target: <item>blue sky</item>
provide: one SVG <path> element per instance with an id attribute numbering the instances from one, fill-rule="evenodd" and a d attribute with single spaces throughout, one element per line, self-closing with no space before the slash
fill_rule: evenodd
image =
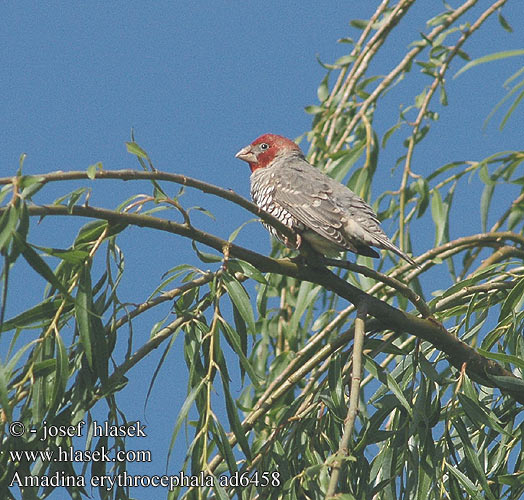
<path id="1" fill-rule="evenodd" d="M 336 43 L 339 37 L 357 37 L 348 20 L 370 17 L 375 2 L 238 2 L 218 0 L 214 2 L 21 2 L 3 2 L 0 8 L 0 82 L 2 109 L 0 116 L 0 177 L 15 173 L 20 154 L 26 153 L 25 174 L 62 170 L 82 170 L 100 160 L 106 169 L 137 168 L 136 160 L 124 149 L 133 128 L 137 142 L 149 152 L 157 169 L 186 174 L 249 195 L 249 172 L 246 165 L 233 158 L 236 151 L 267 131 L 295 137 L 310 129 L 311 117 L 304 112 L 304 106 L 317 103 L 316 90 L 325 72 L 315 58 L 330 63 L 346 53 L 348 46 Z M 464 159 L 478 160 L 498 151 L 522 148 L 522 106 L 501 134 L 497 128 L 500 115 L 482 132 L 482 122 L 504 93 L 501 82 L 519 68 L 517 58 L 506 61 L 479 67 L 454 80 L 449 79 L 460 67 L 457 61 L 448 78 L 449 106 L 440 110 L 441 118 L 414 156 L 414 171 L 424 175 L 447 162 Z M 173 423 L 186 393 L 182 353 L 174 348 L 160 375 L 144 417 L 143 400 L 160 352 L 129 373 L 130 384 L 117 398 L 130 419 L 147 420 L 149 438 L 130 442 L 130 448 L 152 448 L 154 461 L 139 468 L 142 473 L 162 474 Z M 167 269 L 185 261 L 195 261 L 188 241 L 135 229 L 121 239 L 127 262 L 127 274 L 121 292 L 127 301 L 143 301 Z M 521 3 L 512 1 L 503 12 L 517 33 L 504 33 L 494 17 L 465 49 L 473 58 L 501 50 L 522 48 L 524 16 Z M 430 5 L 435 15 L 443 10 L 441 2 L 418 2 L 372 65 L 375 72 L 383 74 L 390 70 L 424 26 Z M 202 215 L 194 220 L 225 238 L 252 215 L 209 196 L 190 192 L 185 199 L 186 206 L 200 204 L 214 213 L 218 220 L 213 224 Z M 377 113 L 376 128 L 380 135 L 397 121 L 399 105 L 408 105 L 426 80 L 421 75 L 390 91 Z M 40 299 L 43 293 L 40 280 L 21 265 L 18 279 L 12 277 L 8 317 Z M 78 221 L 64 219 L 33 226 L 29 241 L 41 245 L 57 244 L 57 229 L 63 246 L 67 246 L 78 229 Z M 149 192 L 149 185 L 93 182 L 92 204 L 112 208 L 138 190 Z M 374 189 L 374 197 L 387 188 L 390 171 L 410 130 L 403 128 L 380 154 L 380 180 Z M 251 223 L 239 237 L 240 244 L 268 252 L 270 240 L 262 227 Z M 479 191 L 474 190 L 461 201 L 468 218 L 453 221 L 455 235 L 473 234 L 481 227 L 463 232 L 471 210 L 478 210 Z M 81 182 L 48 186 L 40 194 L 39 201 L 48 201 L 80 186 Z M 135 324 L 136 345 L 148 338 L 154 315 Z M 432 245 L 432 229 L 415 243 L 415 253 L 421 253 Z M 169 470 L 173 474 L 180 469 L 184 448 L 183 435 L 179 451 L 174 453 Z M 139 498 L 158 498 L 158 491 L 142 491 Z"/>

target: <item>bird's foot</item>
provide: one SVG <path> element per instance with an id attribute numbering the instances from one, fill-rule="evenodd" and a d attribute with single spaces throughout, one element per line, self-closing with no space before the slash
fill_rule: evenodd
<path id="1" fill-rule="evenodd" d="M 283 242 L 286 247 L 295 250 L 299 250 L 302 245 L 302 239 L 301 235 L 297 233 L 294 240 L 287 237 L 288 236 L 282 235 Z"/>

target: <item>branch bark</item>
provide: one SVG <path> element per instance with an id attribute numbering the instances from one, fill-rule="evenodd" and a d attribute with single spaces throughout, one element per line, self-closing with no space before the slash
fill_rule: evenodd
<path id="1" fill-rule="evenodd" d="M 400 332 L 406 332 L 429 342 L 447 355 L 450 363 L 459 370 L 465 363 L 468 375 L 477 382 L 490 387 L 498 387 L 502 392 L 510 395 L 524 405 L 524 391 L 517 388 L 503 388 L 492 377 L 507 377 L 522 381 L 497 363 L 482 356 L 469 346 L 447 331 L 442 324 L 431 318 L 424 319 L 398 309 L 370 295 L 346 282 L 324 267 L 313 267 L 309 265 L 300 265 L 288 259 L 273 259 L 244 248 L 188 225 L 145 215 L 123 213 L 101 208 L 82 206 L 74 206 L 70 211 L 67 207 L 58 205 L 28 206 L 29 216 L 79 216 L 105 220 L 109 222 L 151 228 L 183 236 L 213 248 L 219 252 L 229 251 L 229 255 L 249 262 L 262 272 L 275 273 L 318 284 L 356 305 L 365 301 L 368 305 L 368 314 L 376 318 L 384 328 Z M 500 238 L 504 236 L 495 234 L 493 238 Z"/>

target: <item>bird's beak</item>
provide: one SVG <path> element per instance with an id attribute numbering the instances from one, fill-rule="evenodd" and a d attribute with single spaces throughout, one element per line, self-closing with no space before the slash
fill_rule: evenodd
<path id="1" fill-rule="evenodd" d="M 256 155 L 251 151 L 251 147 L 250 146 L 246 146 L 238 152 L 235 156 L 237 158 L 247 162 L 256 162 Z"/>

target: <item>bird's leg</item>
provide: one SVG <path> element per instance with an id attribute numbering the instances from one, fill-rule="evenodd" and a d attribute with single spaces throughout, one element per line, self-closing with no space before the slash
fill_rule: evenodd
<path id="1" fill-rule="evenodd" d="M 287 236 L 283 235 L 281 235 L 283 240 L 283 242 L 287 248 L 290 248 L 296 250 L 300 249 L 302 245 L 302 238 L 300 234 L 296 233 L 295 236 L 295 240 L 294 242 L 290 240 Z"/>
<path id="2" fill-rule="evenodd" d="M 324 268 L 323 257 L 316 252 L 309 244 L 308 242 L 300 238 L 300 252 L 298 256 L 293 259 L 297 264 L 301 264 L 310 266 L 314 268 Z"/>

